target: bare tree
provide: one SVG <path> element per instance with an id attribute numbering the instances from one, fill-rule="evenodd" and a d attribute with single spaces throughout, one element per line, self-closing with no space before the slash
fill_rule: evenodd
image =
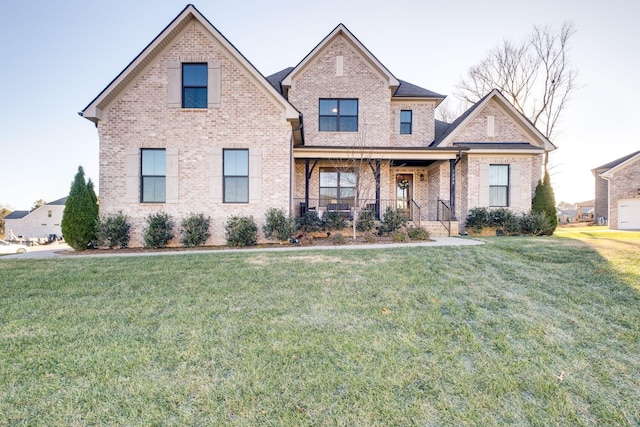
<path id="1" fill-rule="evenodd" d="M 557 34 L 550 26 L 534 26 L 532 33 L 525 41 L 519 44 L 506 40 L 499 46 L 491 51 L 481 63 L 470 68 L 466 76 L 458 83 L 456 95 L 463 101 L 474 103 L 494 89 L 500 90 L 504 96 L 548 138 L 552 138 L 559 119 L 576 85 L 577 69 L 571 66 L 568 55 L 569 49 L 569 41 L 576 31 L 573 23 L 565 22 Z"/>
<path id="2" fill-rule="evenodd" d="M 435 112 L 435 119 L 449 124 L 456 120 L 464 111 L 463 104 L 451 97 L 447 97 L 436 107 Z"/>
<path id="3" fill-rule="evenodd" d="M 347 184 L 354 189 L 352 215 L 352 237 L 356 240 L 356 230 L 358 219 L 363 210 L 373 201 L 377 203 L 376 194 L 376 189 L 379 184 L 380 160 L 371 159 L 371 153 L 367 152 L 366 141 L 366 132 L 363 128 L 357 135 L 354 145 L 350 147 L 348 156 L 340 159 L 332 159 L 331 163 L 341 175 Z"/>

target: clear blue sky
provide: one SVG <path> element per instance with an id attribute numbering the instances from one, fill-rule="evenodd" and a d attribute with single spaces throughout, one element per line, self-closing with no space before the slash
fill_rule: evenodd
<path id="1" fill-rule="evenodd" d="M 528 36 L 534 24 L 560 26 L 564 20 L 573 21 L 578 31 L 571 41 L 571 63 L 578 68 L 580 89 L 576 91 L 560 126 L 561 133 L 552 141 L 560 148 L 551 155 L 552 179 L 557 201 L 577 202 L 593 198 L 593 179 L 590 169 L 640 149 L 636 130 L 640 114 L 640 89 L 636 75 L 640 66 L 640 25 L 640 1 L 547 0 L 531 1 L 498 0 L 443 2 L 408 0 L 328 0 L 232 1 L 205 0 L 192 2 L 265 76 L 296 64 L 339 23 L 344 23 L 396 77 L 443 94 L 452 94 L 459 78 L 505 38 L 518 41 Z M 0 206 L 28 210 L 37 199 L 49 201 L 66 196 L 79 164 L 98 186 L 98 134 L 92 123 L 77 115 L 187 4 L 177 0 L 113 0 L 106 2 L 66 0 L 4 1 L 0 7 Z"/>

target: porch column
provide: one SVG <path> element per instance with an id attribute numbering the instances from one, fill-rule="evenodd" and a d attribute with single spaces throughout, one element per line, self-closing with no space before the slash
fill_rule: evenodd
<path id="1" fill-rule="evenodd" d="M 315 159 L 313 164 L 310 168 L 310 159 L 306 159 L 305 164 L 305 208 L 308 209 L 309 207 L 309 182 L 311 178 L 314 169 L 318 162 L 318 159 Z"/>
<path id="2" fill-rule="evenodd" d="M 457 159 L 450 159 L 450 198 L 451 220 L 456 221 L 455 197 L 456 191 L 456 169 Z"/>
<path id="3" fill-rule="evenodd" d="M 376 210 L 375 214 L 378 219 L 380 218 L 380 200 L 381 194 L 380 173 L 380 169 L 381 163 L 379 159 L 374 160 L 370 160 L 369 165 L 374 175 L 375 180 L 376 184 L 375 197 L 376 201 L 375 202 Z"/>

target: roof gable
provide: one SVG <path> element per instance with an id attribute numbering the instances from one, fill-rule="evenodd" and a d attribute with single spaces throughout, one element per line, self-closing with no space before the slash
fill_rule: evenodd
<path id="1" fill-rule="evenodd" d="M 20 219 L 21 219 L 27 216 L 30 212 L 31 211 L 13 211 L 4 217 L 3 220 Z"/>
<path id="2" fill-rule="evenodd" d="M 607 163 L 591 170 L 594 172 L 603 172 L 608 170 L 622 163 L 639 154 L 640 154 L 640 150 L 635 152 L 627 155 L 613 161 Z"/>
<path id="3" fill-rule="evenodd" d="M 389 87 L 396 89 L 400 86 L 400 82 L 343 24 L 339 24 L 336 28 L 319 43 L 297 66 L 293 68 L 281 82 L 282 86 L 286 87 L 290 87 L 294 76 L 305 68 L 309 64 L 329 45 L 338 37 L 342 36 L 383 76 Z"/>
<path id="4" fill-rule="evenodd" d="M 506 99 L 499 90 L 494 89 L 473 105 L 460 116 L 452 123 L 442 133 L 431 145 L 431 147 L 441 147 L 452 146 L 456 135 L 460 133 L 462 129 L 481 113 L 490 102 L 496 102 L 507 114 L 518 125 L 534 140 L 538 142 L 542 146 L 545 151 L 551 151 L 557 148 L 521 113 Z M 522 141 L 504 141 L 510 143 L 518 143 Z M 508 143 L 504 148 L 514 148 L 508 147 Z M 466 145 L 462 143 L 455 145 Z"/>
<path id="5" fill-rule="evenodd" d="M 634 153 L 610 163 L 614 163 L 614 165 L 604 172 L 600 174 L 603 178 L 612 178 L 616 173 L 625 168 L 639 161 L 640 161 L 640 150 Z"/>
<path id="6" fill-rule="evenodd" d="M 110 84 L 79 113 L 83 117 L 95 122 L 99 121 L 102 117 L 102 110 L 113 101 L 124 88 L 135 79 L 144 68 L 148 65 L 194 20 L 201 24 L 220 45 L 224 48 L 276 99 L 285 107 L 287 120 L 295 120 L 299 119 L 299 113 L 265 78 L 202 14 L 190 3 L 157 37 L 148 45 L 143 50 Z"/>

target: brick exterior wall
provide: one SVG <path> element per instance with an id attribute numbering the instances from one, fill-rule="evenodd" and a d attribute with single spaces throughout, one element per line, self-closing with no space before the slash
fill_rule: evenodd
<path id="1" fill-rule="evenodd" d="M 625 199 L 635 199 L 640 197 L 638 193 L 640 186 L 640 159 L 615 172 L 609 183 L 609 228 L 614 229 L 619 229 L 619 224 L 618 205 L 620 200 Z"/>
<path id="2" fill-rule="evenodd" d="M 487 104 L 484 109 L 480 112 L 456 134 L 455 142 L 532 142 L 531 139 L 517 123 L 498 106 L 496 101 L 492 101 Z M 487 135 L 487 120 L 488 116 L 494 116 L 494 136 L 492 137 Z"/>
<path id="3" fill-rule="evenodd" d="M 595 183 L 594 216 L 594 220 L 596 221 L 600 218 L 608 219 L 609 213 L 609 182 L 600 176 L 599 177 L 599 173 L 605 172 L 603 170 L 597 171 L 596 170 Z"/>
<path id="4" fill-rule="evenodd" d="M 211 217 L 211 237 L 206 244 L 225 244 L 224 224 L 230 215 L 253 215 L 259 225 L 264 221 L 264 214 L 269 207 L 289 209 L 290 203 L 291 125 L 286 121 L 283 105 L 264 89 L 263 83 L 256 80 L 207 30 L 194 20 L 176 38 L 106 109 L 106 119 L 99 122 L 98 129 L 100 141 L 100 211 L 102 215 L 121 211 L 128 215 L 133 225 L 130 246 L 142 246 L 142 231 L 147 215 L 161 211 L 171 214 L 176 222 L 176 237 L 170 244 L 179 245 L 178 226 L 181 219 L 191 213 L 203 213 Z M 131 149 L 156 148 L 178 149 L 178 197 L 175 203 L 152 204 L 128 201 L 125 176 L 127 151 Z M 168 77 L 167 64 L 171 62 L 216 61 L 221 63 L 221 108 L 195 109 L 169 108 L 168 103 Z M 222 178 L 212 178 L 215 170 L 222 170 L 220 151 L 225 148 L 247 148 L 251 156 L 261 152 L 261 169 L 259 194 L 250 194 L 251 204 L 225 204 L 210 195 L 222 193 Z"/>

